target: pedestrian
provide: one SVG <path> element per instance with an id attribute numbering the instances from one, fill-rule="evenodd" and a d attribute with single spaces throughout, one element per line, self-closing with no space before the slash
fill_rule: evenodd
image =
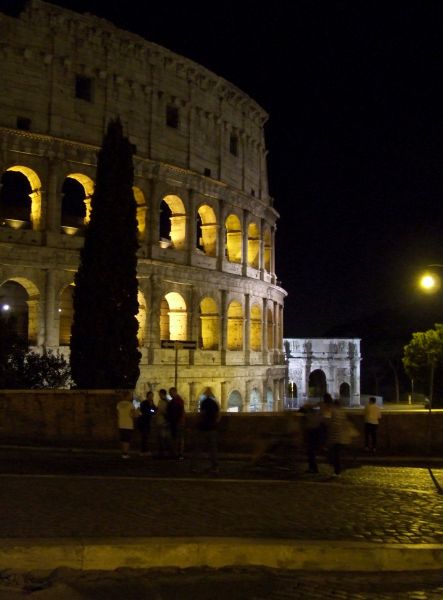
<path id="1" fill-rule="evenodd" d="M 132 401 L 132 392 L 128 391 L 124 393 L 123 398 L 117 403 L 116 407 L 118 419 L 119 436 L 121 445 L 122 457 L 124 459 L 128 459 L 129 455 L 130 445 L 134 428 L 134 421 L 139 414 Z"/>
<path id="2" fill-rule="evenodd" d="M 379 424 L 381 417 L 381 412 L 379 407 L 377 406 L 375 397 L 370 397 L 367 405 L 364 410 L 364 422 L 365 444 L 365 449 L 369 451 L 376 452 L 377 442 L 377 433 Z"/>
<path id="3" fill-rule="evenodd" d="M 151 426 L 152 420 L 157 410 L 154 401 L 154 395 L 152 391 L 148 391 L 146 395 L 146 399 L 141 402 L 139 408 L 140 413 L 136 421 L 137 427 L 140 433 L 140 454 L 148 454 L 148 443 L 151 430 Z"/>
<path id="4" fill-rule="evenodd" d="M 353 424 L 349 421 L 345 412 L 342 408 L 339 400 L 335 400 L 333 404 L 332 414 L 329 432 L 329 439 L 328 443 L 330 463 L 332 464 L 334 471 L 334 476 L 338 477 L 342 470 L 342 465 L 341 460 L 343 451 L 351 442 L 352 438 L 358 436 L 359 434 Z"/>
<path id="5" fill-rule="evenodd" d="M 326 447 L 327 441 L 329 437 L 329 430 L 332 416 L 333 404 L 333 397 L 328 393 L 323 394 L 323 399 L 319 406 L 321 417 L 320 447 L 323 449 Z"/>
<path id="6" fill-rule="evenodd" d="M 158 393 L 159 397 L 157 408 L 153 421 L 157 435 L 158 458 L 164 458 L 171 454 L 171 439 L 170 428 L 167 416 L 169 402 L 166 389 L 161 388 Z"/>
<path id="7" fill-rule="evenodd" d="M 202 449 L 208 450 L 210 463 L 210 467 L 209 471 L 214 474 L 219 474 L 218 455 L 218 424 L 220 420 L 220 408 L 211 388 L 207 387 L 204 392 L 200 403 L 198 416 L 196 426 L 193 437 L 193 451 L 191 459 L 191 471 L 196 472 L 196 461 Z"/>
<path id="8" fill-rule="evenodd" d="M 170 400 L 167 407 L 167 418 L 170 428 L 174 455 L 180 460 L 184 460 L 184 438 L 185 416 L 185 410 L 183 398 L 178 393 L 176 387 L 171 387 L 169 390 Z"/>
<path id="9" fill-rule="evenodd" d="M 304 404 L 299 410 L 303 415 L 301 423 L 303 438 L 307 454 L 308 468 L 308 473 L 316 474 L 319 472 L 317 462 L 317 454 L 319 450 L 322 439 L 322 417 L 319 408 L 314 406 L 311 404 Z"/>

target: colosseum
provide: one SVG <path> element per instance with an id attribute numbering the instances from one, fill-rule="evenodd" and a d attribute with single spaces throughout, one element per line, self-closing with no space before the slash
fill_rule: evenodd
<path id="1" fill-rule="evenodd" d="M 246 94 L 198 64 L 90 14 L 82 15 L 39 0 L 29 0 L 19 17 L 0 13 L 0 53 L 3 71 L 0 89 L 0 310 L 15 315 L 16 327 L 32 347 L 58 349 L 68 356 L 72 310 L 72 287 L 93 192 L 97 152 L 109 119 L 119 116 L 134 147 L 135 192 L 140 246 L 138 258 L 139 302 L 139 342 L 142 355 L 137 394 L 173 385 L 174 381 L 191 409 L 205 386 L 212 386 L 225 411 L 280 410 L 285 390 L 285 367 L 282 337 L 284 292 L 275 275 L 275 238 L 277 214 L 268 191 L 264 130 L 267 114 Z"/>

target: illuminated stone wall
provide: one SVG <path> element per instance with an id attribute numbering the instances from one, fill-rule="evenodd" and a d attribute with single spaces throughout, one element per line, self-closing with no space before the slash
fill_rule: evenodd
<path id="1" fill-rule="evenodd" d="M 361 356 L 359 339 L 323 339 L 319 338 L 299 339 L 285 339 L 284 343 L 286 358 L 288 365 L 288 385 L 286 394 L 288 406 L 301 406 L 312 397 L 321 398 L 321 392 L 329 392 L 334 399 L 341 399 L 342 403 L 348 406 L 360 405 L 360 368 Z"/>
<path id="2" fill-rule="evenodd" d="M 161 349 L 161 339 L 196 340 L 198 349 L 178 351 L 178 387 L 190 407 L 194 407 L 204 387 L 211 384 L 225 409 L 256 410 L 277 410 L 283 405 L 285 372 L 282 335 L 284 293 L 275 274 L 275 231 L 278 216 L 268 192 L 263 126 L 268 116 L 252 99 L 228 82 L 195 63 L 93 16 L 77 14 L 38 0 L 31 0 L 19 19 L 0 14 L 0 54 L 3 84 L 0 88 L 0 306 L 4 306 L 16 285 L 22 286 L 26 298 L 17 309 L 27 317 L 29 341 L 37 346 L 70 350 L 67 346 L 72 315 L 72 287 L 94 187 L 97 152 L 109 119 L 119 115 L 136 150 L 134 191 L 139 231 L 139 337 L 142 359 L 138 393 L 175 384 L 175 350 Z"/>

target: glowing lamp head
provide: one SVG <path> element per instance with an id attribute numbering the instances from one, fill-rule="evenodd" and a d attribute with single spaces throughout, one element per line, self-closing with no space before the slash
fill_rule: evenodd
<path id="1" fill-rule="evenodd" d="M 439 276 L 433 273 L 425 273 L 420 277 L 419 282 L 419 287 L 426 293 L 435 293 L 440 289 L 441 285 L 441 281 Z"/>
<path id="2" fill-rule="evenodd" d="M 11 306 L 7 304 L 5 304 L 1 306 L 2 313 L 3 312 L 9 312 L 11 310 Z"/>

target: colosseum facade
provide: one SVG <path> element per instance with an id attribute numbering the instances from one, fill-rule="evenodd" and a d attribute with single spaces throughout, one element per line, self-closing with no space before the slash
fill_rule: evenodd
<path id="1" fill-rule="evenodd" d="M 138 260 L 139 298 L 139 341 L 142 354 L 137 392 L 171 386 L 174 381 L 191 409 L 205 386 L 212 385 L 225 410 L 279 410 L 284 396 L 285 369 L 282 336 L 284 292 L 275 275 L 275 238 L 277 214 L 268 192 L 264 130 L 267 114 L 246 94 L 200 65 L 92 15 L 81 15 L 38 0 L 30 0 L 18 18 L 0 13 L 0 51 L 3 83 L 0 87 L 0 309 L 16 316 L 16 326 L 34 347 L 60 349 L 68 355 L 72 305 L 72 288 L 94 185 L 97 152 L 109 119 L 119 116 L 134 147 L 135 191 L 140 245 Z M 196 341 L 196 349 L 166 348 L 162 340 Z"/>

